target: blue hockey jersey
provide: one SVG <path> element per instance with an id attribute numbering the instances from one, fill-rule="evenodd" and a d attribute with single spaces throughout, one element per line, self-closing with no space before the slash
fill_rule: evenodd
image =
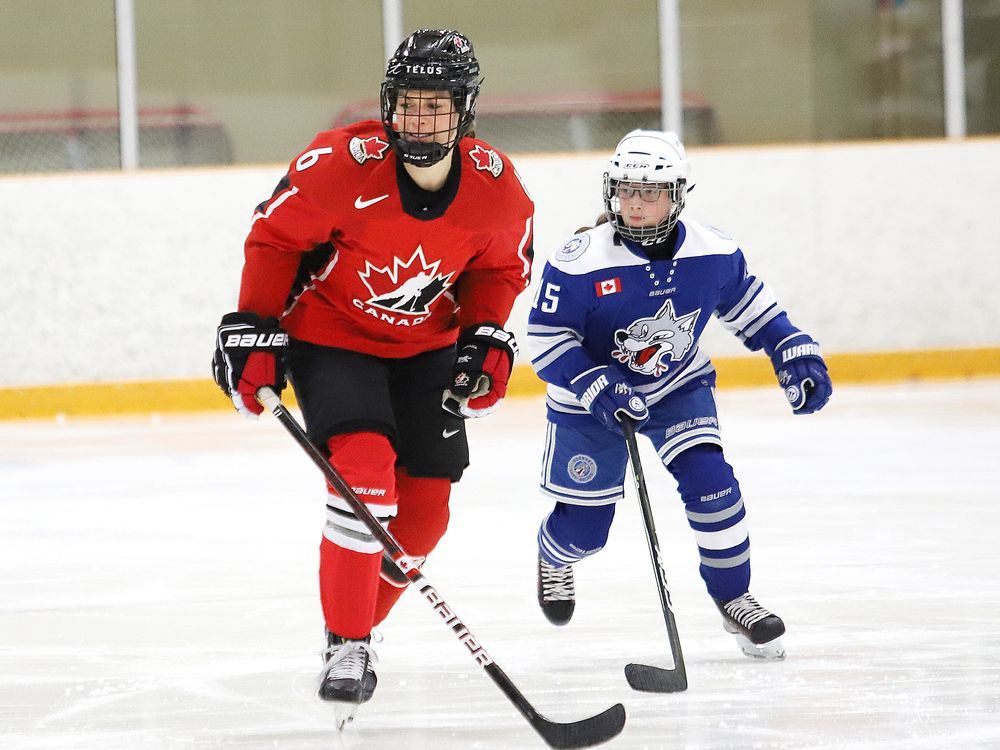
<path id="1" fill-rule="evenodd" d="M 749 272 L 742 252 L 734 240 L 713 227 L 689 220 L 678 222 L 672 258 L 651 261 L 638 245 L 618 237 L 609 223 L 570 237 L 553 255 L 544 268 L 528 322 L 527 348 L 535 370 L 548 384 L 547 401 L 552 419 L 561 413 L 574 414 L 587 413 L 569 385 L 577 377 L 598 366 L 612 366 L 651 406 L 696 379 L 714 385 L 716 372 L 709 358 L 699 348 L 698 341 L 712 314 L 751 350 L 765 349 L 769 355 L 782 340 L 797 332 L 767 284 Z"/>

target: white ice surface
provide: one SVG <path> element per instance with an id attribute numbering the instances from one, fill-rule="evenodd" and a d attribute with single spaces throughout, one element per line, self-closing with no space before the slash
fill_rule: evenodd
<path id="1" fill-rule="evenodd" d="M 697 574 L 697 553 L 672 481 L 648 450 L 645 464 L 691 683 L 684 695 L 639 694 L 628 689 L 621 667 L 629 661 L 668 665 L 667 646 L 639 514 L 632 491 L 620 509 L 606 550 L 577 567 L 577 614 L 566 628 L 550 627 L 535 605 L 535 531 L 550 504 L 536 492 L 544 419 L 541 401 L 510 401 L 494 416 L 470 425 L 474 464 L 453 496 L 452 528 L 425 568 L 426 575 L 535 706 L 552 720 L 578 720 L 622 700 L 630 716 L 624 732 L 608 748 L 829 748 L 1000 748 L 1000 380 L 967 383 L 838 388 L 827 410 L 811 417 L 792 417 L 778 388 L 718 393 L 724 440 L 747 502 L 753 544 L 754 594 L 787 621 L 787 662 L 758 664 L 742 656 L 724 630 Z M 323 517 L 322 484 L 315 469 L 272 418 L 250 424 L 233 413 L 181 418 L 0 423 L 0 747 L 5 750 L 143 748 L 407 749 L 540 748 L 542 743 L 422 599 L 409 591 L 383 629 L 378 692 L 343 735 L 333 731 L 330 710 L 311 695 L 322 631 L 316 588 L 317 549 Z"/>

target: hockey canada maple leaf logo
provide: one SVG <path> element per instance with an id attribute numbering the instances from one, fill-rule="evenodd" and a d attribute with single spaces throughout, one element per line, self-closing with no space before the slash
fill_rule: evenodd
<path id="1" fill-rule="evenodd" d="M 678 317 L 675 313 L 672 300 L 668 299 L 653 317 L 637 319 L 625 329 L 615 331 L 615 340 L 619 347 L 612 351 L 612 356 L 619 361 L 627 364 L 631 370 L 647 375 L 660 376 L 669 368 L 669 361 L 680 361 L 694 343 L 694 326 L 702 309 Z"/>
<path id="2" fill-rule="evenodd" d="M 490 172 L 495 178 L 499 177 L 503 170 L 503 161 L 497 152 L 493 150 L 485 149 L 478 143 L 473 149 L 469 151 L 469 156 L 473 161 L 477 170 Z"/>
<path id="3" fill-rule="evenodd" d="M 389 143 L 375 136 L 362 139 L 358 137 L 353 137 L 349 143 L 349 150 L 353 158 L 360 164 L 364 163 L 367 159 L 384 159 L 384 154 L 389 145 Z"/>
<path id="4" fill-rule="evenodd" d="M 440 260 L 428 264 L 419 245 L 410 258 L 404 262 L 398 257 L 394 258 L 391 267 L 376 267 L 366 260 L 366 268 L 358 274 L 371 295 L 366 304 L 385 310 L 406 315 L 427 315 L 430 305 L 449 287 L 453 272 L 446 275 L 438 273 Z"/>

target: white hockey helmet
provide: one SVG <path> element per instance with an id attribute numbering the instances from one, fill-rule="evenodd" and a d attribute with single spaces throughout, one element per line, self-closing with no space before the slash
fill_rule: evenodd
<path id="1" fill-rule="evenodd" d="M 644 245 L 656 244 L 665 240 L 676 225 L 684 205 L 689 181 L 690 166 L 683 145 L 675 133 L 638 129 L 630 132 L 621 139 L 604 175 L 604 195 L 605 209 L 609 220 L 621 236 Z M 664 220 L 652 227 L 631 227 L 626 225 L 622 215 L 618 187 L 622 183 L 648 183 L 652 202 L 656 200 L 661 190 L 667 190 L 671 200 L 671 208 Z"/>

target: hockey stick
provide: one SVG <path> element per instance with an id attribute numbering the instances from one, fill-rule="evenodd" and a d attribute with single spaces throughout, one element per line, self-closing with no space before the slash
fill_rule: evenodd
<path id="1" fill-rule="evenodd" d="M 550 747 L 562 749 L 589 747 L 606 741 L 618 735 L 623 729 L 626 718 L 624 707 L 619 703 L 599 714 L 576 722 L 554 722 L 541 715 L 517 688 L 503 670 L 492 659 L 480 643 L 441 595 L 427 580 L 388 531 L 384 529 L 368 508 L 310 439 L 294 417 L 271 388 L 263 387 L 257 391 L 257 397 L 274 415 L 321 471 L 329 483 L 350 506 L 356 517 L 364 523 L 370 533 L 378 540 L 401 574 L 411 581 L 448 627 L 514 706 Z"/>
<path id="2" fill-rule="evenodd" d="M 665 622 L 674 665 L 671 670 L 648 665 L 631 663 L 625 666 L 626 679 L 634 690 L 650 692 L 684 692 L 688 685 L 683 655 L 669 593 L 665 569 L 662 561 L 647 489 L 639 455 L 634 423 L 626 417 L 622 420 L 625 439 L 641 510 L 650 554 L 652 560 L 658 593 Z"/>

